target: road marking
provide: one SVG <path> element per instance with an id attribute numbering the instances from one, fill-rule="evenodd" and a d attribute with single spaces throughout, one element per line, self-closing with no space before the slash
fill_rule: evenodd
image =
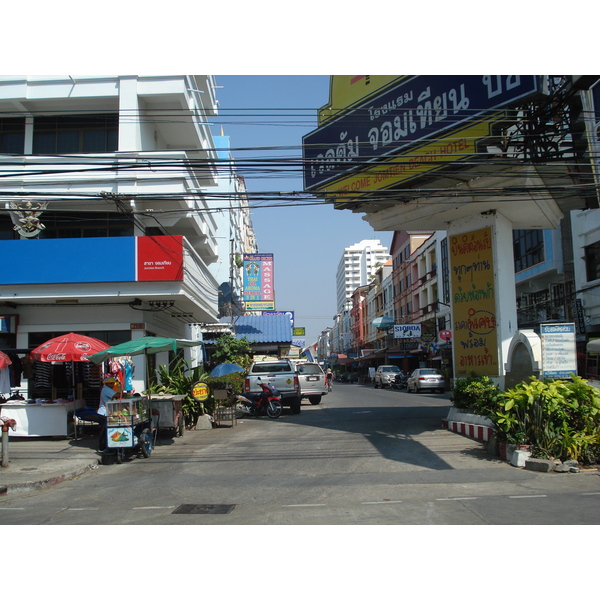
<path id="1" fill-rule="evenodd" d="M 440 501 L 448 501 L 467 500 L 473 500 L 479 498 L 477 497 L 454 497 L 452 498 L 438 498 L 435 500 Z"/>
<path id="2" fill-rule="evenodd" d="M 400 503 L 404 501 L 398 500 L 389 500 L 387 501 L 376 501 L 362 502 L 363 505 L 368 504 L 383 504 Z"/>
<path id="3" fill-rule="evenodd" d="M 600 492 L 584 492 L 586 493 L 582 493 L 581 495 L 600 495 Z"/>
<path id="4" fill-rule="evenodd" d="M 311 507 L 322 506 L 326 506 L 326 504 L 295 504 L 293 505 L 282 505 L 285 507 Z"/>
<path id="5" fill-rule="evenodd" d="M 170 509 L 175 508 L 174 504 L 173 506 L 150 506 L 132 507 L 133 510 L 153 510 Z"/>
<path id="6" fill-rule="evenodd" d="M 0 510 L 25 510 L 25 508 L 21 507 L 0 507 Z"/>
<path id="7" fill-rule="evenodd" d="M 99 510 L 99 508 L 97 507 L 82 508 L 68 507 L 67 510 L 74 511 L 82 511 L 91 510 L 91 511 L 95 510 Z"/>
<path id="8" fill-rule="evenodd" d="M 509 496 L 509 498 L 517 499 L 526 498 L 534 498 L 547 497 L 547 495 L 545 494 L 543 494 L 538 495 L 519 495 Z"/>

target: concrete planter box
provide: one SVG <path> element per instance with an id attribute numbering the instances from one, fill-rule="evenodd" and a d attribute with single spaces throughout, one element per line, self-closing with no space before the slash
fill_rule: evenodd
<path id="1" fill-rule="evenodd" d="M 466 409 L 451 407 L 447 417 L 447 421 L 453 421 L 494 428 L 492 421 L 482 416 L 471 413 Z"/>

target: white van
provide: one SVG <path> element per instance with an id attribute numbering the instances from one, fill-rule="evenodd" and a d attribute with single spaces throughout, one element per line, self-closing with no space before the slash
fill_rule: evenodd
<path id="1" fill-rule="evenodd" d="M 296 365 L 296 368 L 300 385 L 301 397 L 307 398 L 311 404 L 315 405 L 319 404 L 323 396 L 328 393 L 325 383 L 325 376 L 322 368 L 316 363 L 303 362 Z"/>

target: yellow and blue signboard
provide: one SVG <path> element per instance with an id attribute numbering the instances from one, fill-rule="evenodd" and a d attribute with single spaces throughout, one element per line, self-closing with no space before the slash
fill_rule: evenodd
<path id="1" fill-rule="evenodd" d="M 542 91 L 541 77 L 532 75 L 441 75 L 401 77 L 399 83 L 345 111 L 337 111 L 338 117 L 323 122 L 323 126 L 303 137 L 304 186 L 307 191 L 329 190 L 332 182 L 350 175 L 371 163 L 381 163 L 396 155 L 414 150 L 417 145 L 438 140 L 453 130 L 479 120 L 491 112 L 532 97 Z M 463 150 L 466 155 L 473 150 L 467 146 Z M 438 147 L 436 153 L 442 155 Z"/>

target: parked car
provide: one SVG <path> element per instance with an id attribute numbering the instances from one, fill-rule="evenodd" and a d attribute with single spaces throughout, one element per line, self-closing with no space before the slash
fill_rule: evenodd
<path id="1" fill-rule="evenodd" d="M 396 374 L 397 376 L 401 372 L 398 366 L 394 365 L 380 365 L 377 369 L 374 374 L 373 381 L 374 388 L 389 386 L 391 387 L 395 380 Z"/>
<path id="2" fill-rule="evenodd" d="M 437 390 L 442 394 L 445 390 L 445 378 L 438 369 L 430 368 L 419 368 L 412 372 L 407 381 L 407 392 L 412 392 L 413 390 L 417 393 L 425 389 L 434 391 Z"/>
<path id="3" fill-rule="evenodd" d="M 319 364 L 306 362 L 297 364 L 297 372 L 300 385 L 301 397 L 306 398 L 314 405 L 319 404 L 323 396 L 328 393 L 325 383 L 325 375 Z"/>
<path id="4" fill-rule="evenodd" d="M 267 383 L 272 385 L 277 389 L 281 396 L 281 401 L 284 406 L 290 406 L 293 414 L 299 414 L 301 410 L 301 402 L 300 387 L 295 365 L 289 360 L 283 359 L 281 360 L 273 360 L 255 361 L 251 366 L 244 381 L 244 394 L 260 394 L 262 391 L 261 382 Z"/>

